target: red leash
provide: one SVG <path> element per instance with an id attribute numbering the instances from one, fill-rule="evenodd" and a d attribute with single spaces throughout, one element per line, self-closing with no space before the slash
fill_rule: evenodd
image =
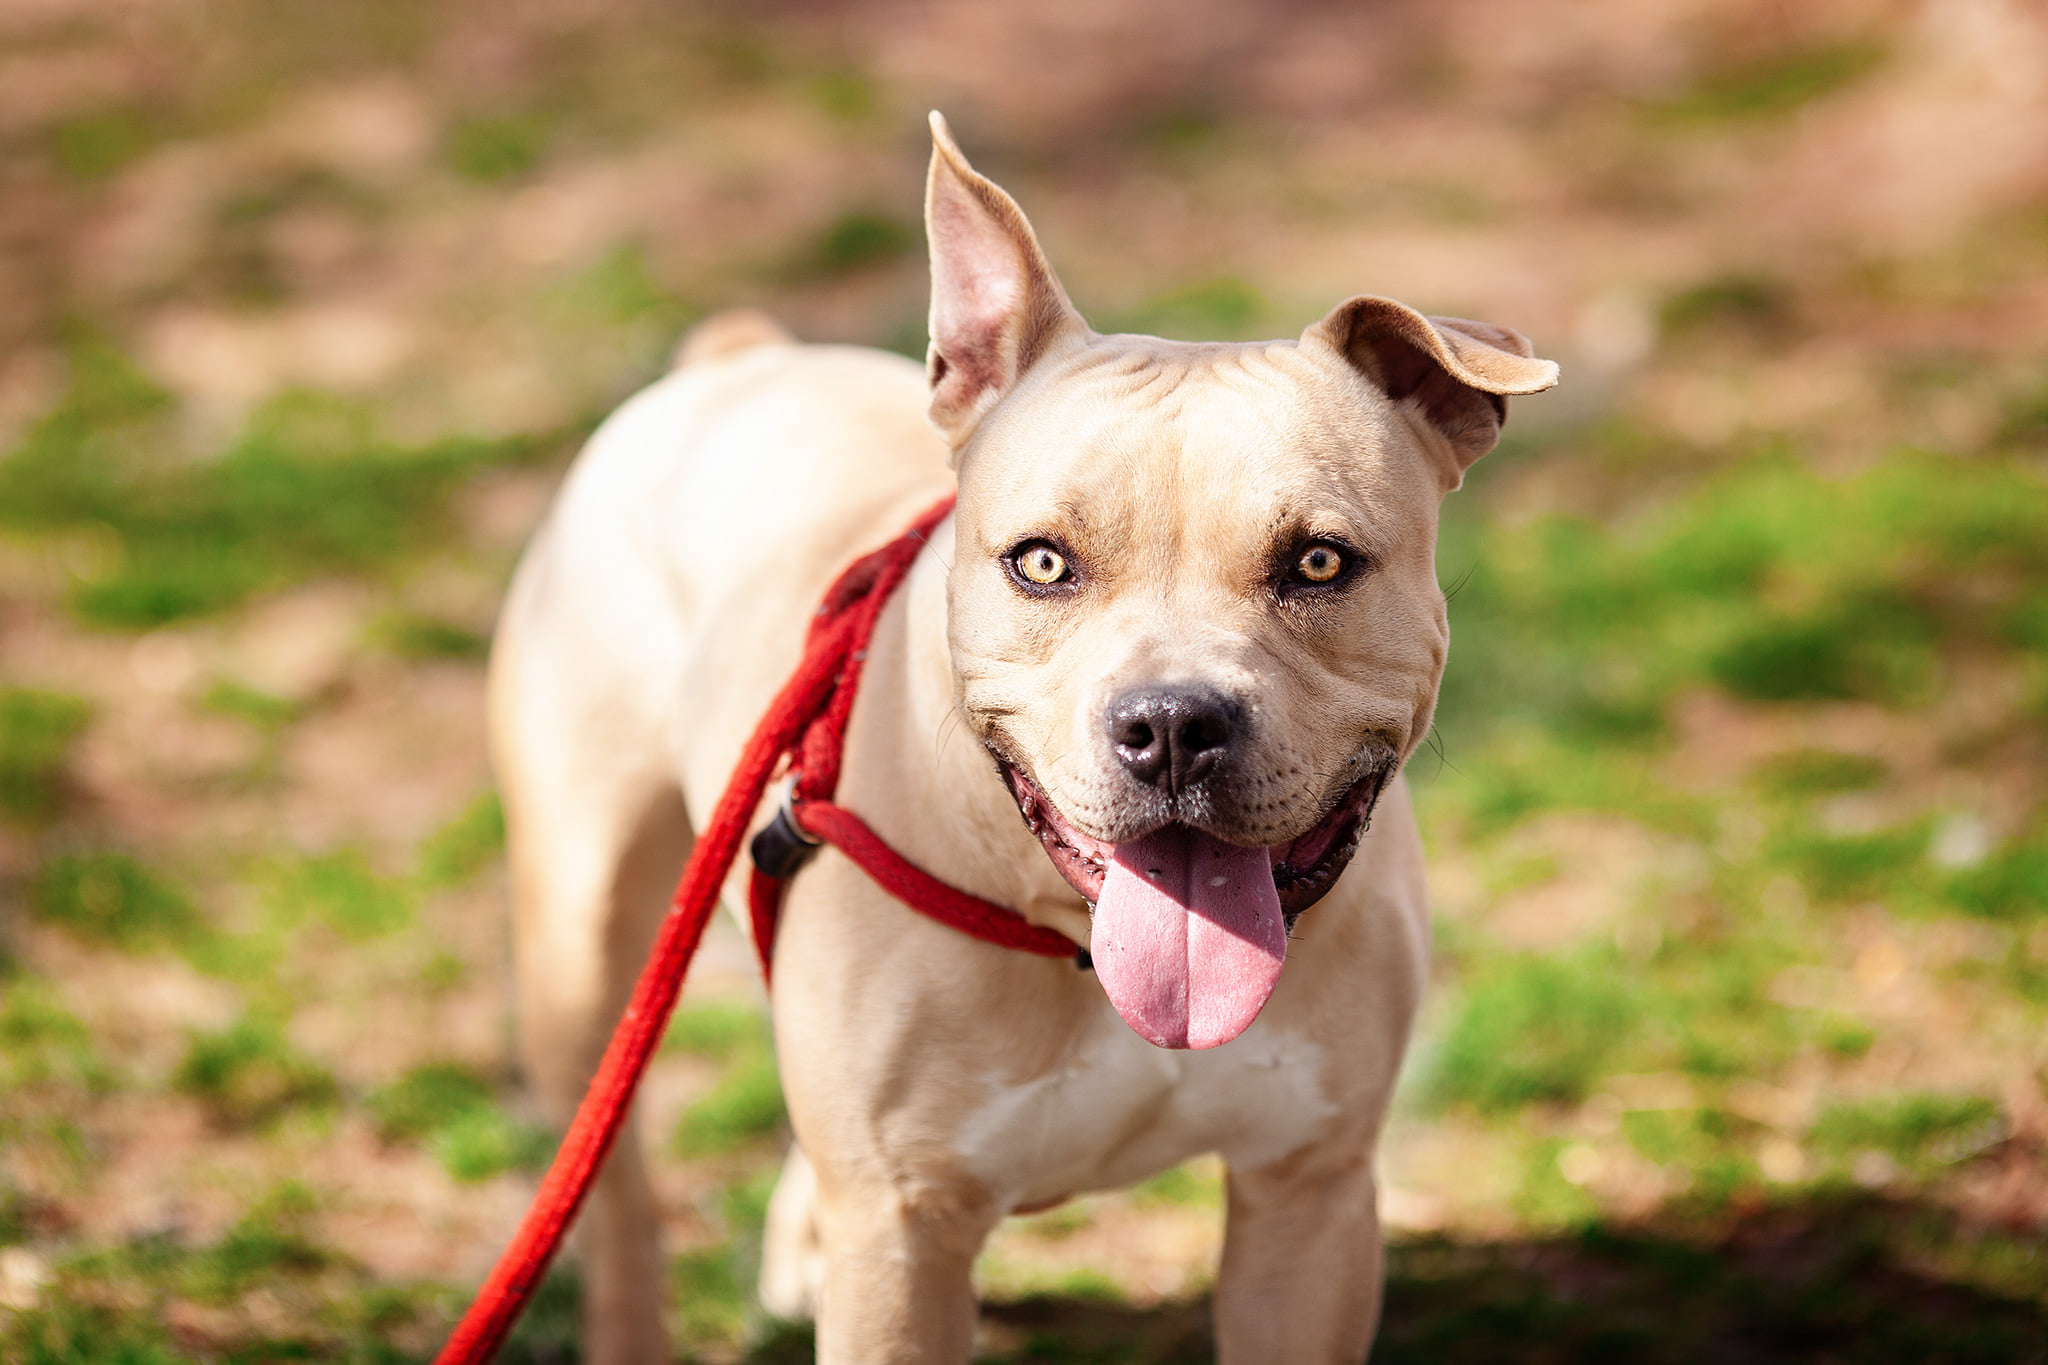
<path id="1" fill-rule="evenodd" d="M 845 734 L 870 636 L 882 609 L 955 499 L 950 495 L 918 518 L 902 536 L 851 564 L 830 587 L 807 633 L 802 660 L 755 728 L 706 827 L 700 832 L 656 941 L 589 1088 L 520 1227 L 438 1356 L 435 1365 L 480 1365 L 493 1357 L 549 1266 L 624 1121 L 630 1100 L 663 1034 L 742 838 L 774 773 L 787 755 L 792 762 L 794 829 L 783 813 L 755 839 L 749 914 L 766 978 L 785 882 L 818 841 L 830 842 L 909 907 L 984 941 L 1052 957 L 1074 957 L 1075 945 L 1062 934 L 1028 923 L 1009 910 L 948 886 L 901 858 L 854 813 L 833 803 Z"/>

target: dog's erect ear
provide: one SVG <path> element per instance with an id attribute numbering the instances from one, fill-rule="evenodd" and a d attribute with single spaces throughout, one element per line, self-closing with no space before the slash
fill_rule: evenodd
<path id="1" fill-rule="evenodd" d="M 926 214 L 932 281 L 928 362 L 932 421 L 958 450 L 982 415 L 1060 335 L 1084 326 L 1047 263 L 1025 215 L 1007 193 L 972 168 L 954 142 L 941 114 L 931 113 L 934 152 L 928 179 Z"/>
<path id="2" fill-rule="evenodd" d="M 1412 400 L 1449 445 L 1456 466 L 1446 471 L 1449 487 L 1458 487 L 1467 468 L 1494 447 L 1506 417 L 1506 396 L 1532 394 L 1552 387 L 1559 377 L 1556 362 L 1535 358 L 1529 340 L 1509 328 L 1455 318 L 1427 317 L 1395 300 L 1361 295 L 1344 302 L 1304 333 L 1304 343 L 1318 341 L 1332 346 L 1397 402 Z"/>

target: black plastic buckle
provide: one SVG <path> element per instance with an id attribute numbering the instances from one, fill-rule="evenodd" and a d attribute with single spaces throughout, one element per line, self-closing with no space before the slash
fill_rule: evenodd
<path id="1" fill-rule="evenodd" d="M 752 837 L 749 847 L 750 856 L 756 868 L 771 878 L 786 880 L 794 876 L 815 853 L 822 842 L 805 833 L 795 822 L 786 798 L 772 820 Z"/>

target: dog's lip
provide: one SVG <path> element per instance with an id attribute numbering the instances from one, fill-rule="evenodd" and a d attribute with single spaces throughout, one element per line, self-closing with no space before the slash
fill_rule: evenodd
<path id="1" fill-rule="evenodd" d="M 1291 841 L 1267 847 L 1276 889 L 1288 921 L 1326 895 L 1348 864 L 1368 824 L 1371 810 L 1390 773 L 1380 766 L 1355 783 L 1314 827 Z M 997 763 L 1027 826 L 1040 840 L 1054 866 L 1091 907 L 1098 900 L 1116 844 L 1087 835 L 1073 826 L 1018 765 L 998 756 Z"/>

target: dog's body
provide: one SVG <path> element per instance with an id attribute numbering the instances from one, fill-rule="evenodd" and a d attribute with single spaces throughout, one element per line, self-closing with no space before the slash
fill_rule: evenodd
<path id="1" fill-rule="evenodd" d="M 987 945 L 912 912 L 828 848 L 793 883 L 776 946 L 773 1012 L 784 1087 L 799 1143 L 772 1206 L 761 1290 L 775 1312 L 818 1311 L 821 1361 L 965 1361 L 972 1350 L 971 1261 L 998 1218 L 1218 1151 L 1230 1167 L 1228 1240 L 1216 1298 L 1224 1361 L 1358 1361 L 1377 1319 L 1380 1253 L 1371 1157 L 1426 970 L 1422 852 L 1396 767 L 1425 734 L 1446 640 L 1433 563 L 1436 502 L 1498 431 L 1496 394 L 1545 388 L 1554 374 L 1509 332 L 1430 321 L 1375 299 L 1345 305 L 1297 343 L 1198 346 L 1088 333 L 1066 302 L 1015 207 L 941 139 L 933 174 L 934 358 L 930 373 L 877 351 L 790 345 L 761 323 L 725 322 L 697 336 L 678 371 L 626 405 L 593 439 L 514 582 L 493 660 L 492 734 L 510 826 L 523 1054 L 547 1101 L 565 1115 L 582 1091 L 700 818 L 709 812 L 763 706 L 795 664 L 809 614 L 834 573 L 948 491 L 958 465 L 960 500 L 879 620 L 849 730 L 839 799 L 918 867 L 1094 948 L 1098 970 Z M 660 1358 L 660 1267 L 647 1183 L 629 1131 L 598 1187 L 584 1229 L 588 1357 L 602 1364 Z"/>

